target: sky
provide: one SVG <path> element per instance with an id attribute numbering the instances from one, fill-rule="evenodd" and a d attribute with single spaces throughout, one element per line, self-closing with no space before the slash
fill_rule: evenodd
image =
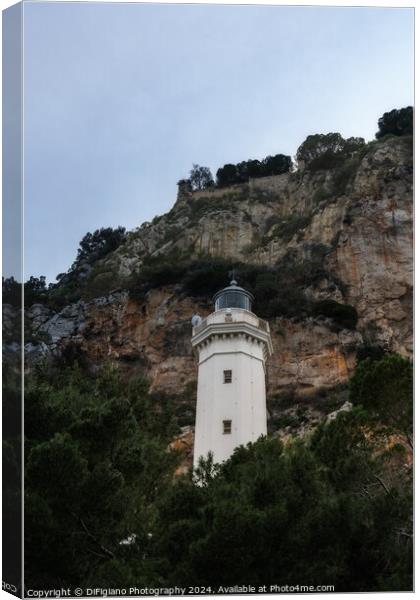
<path id="1" fill-rule="evenodd" d="M 62 3 L 25 3 L 24 8 L 24 191 L 25 213 L 25 275 L 44 276 L 50 281 L 70 267 L 84 233 L 108 226 L 132 229 L 169 210 L 176 199 L 177 181 L 188 176 L 193 163 L 210 167 L 213 173 L 223 164 L 280 153 L 294 155 L 301 142 L 310 134 L 337 131 L 344 136 L 362 136 L 367 140 L 374 139 L 378 119 L 385 111 L 413 104 L 413 11 L 409 9 L 318 7 Z"/>

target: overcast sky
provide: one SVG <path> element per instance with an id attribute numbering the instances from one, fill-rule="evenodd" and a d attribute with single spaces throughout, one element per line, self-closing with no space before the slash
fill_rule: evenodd
<path id="1" fill-rule="evenodd" d="M 29 3 L 24 6 L 24 99 L 26 276 L 44 274 L 52 282 L 58 273 L 68 270 L 83 234 L 101 227 L 121 225 L 131 229 L 170 209 L 176 197 L 176 181 L 188 175 L 193 162 L 208 166 L 215 172 L 222 164 L 279 153 L 293 154 L 308 134 L 338 131 L 347 136 L 374 137 L 378 117 L 388 110 L 413 104 L 413 13 L 411 9 L 111 4 L 85 3 Z"/>

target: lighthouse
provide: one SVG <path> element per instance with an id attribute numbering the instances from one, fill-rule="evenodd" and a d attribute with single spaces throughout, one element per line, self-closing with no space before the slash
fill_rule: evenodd
<path id="1" fill-rule="evenodd" d="M 194 466 L 197 466 L 200 456 L 206 457 L 211 451 L 215 463 L 220 463 L 229 458 L 237 446 L 256 441 L 260 436 L 267 434 L 266 388 L 266 360 L 272 353 L 272 344 L 268 323 L 260 318 L 252 312 L 253 297 L 251 293 L 238 285 L 234 279 L 229 285 L 214 295 L 214 311 L 203 321 L 197 314 L 193 318 L 192 344 L 198 361 L 198 376 L 194 455 Z"/>

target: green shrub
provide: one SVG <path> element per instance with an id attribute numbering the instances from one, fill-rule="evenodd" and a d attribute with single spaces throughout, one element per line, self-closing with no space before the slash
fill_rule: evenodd
<path id="1" fill-rule="evenodd" d="M 367 359 L 359 363 L 355 373 L 350 382 L 350 400 L 356 405 L 362 405 L 373 417 L 386 425 L 393 430 L 404 434 L 411 446 L 413 422 L 413 367 L 410 360 L 400 355 L 393 353 L 388 353 L 378 360 Z"/>
<path id="2" fill-rule="evenodd" d="M 177 259 L 175 255 L 151 257 L 146 259 L 141 268 L 139 274 L 132 278 L 131 283 L 127 286 L 131 297 L 136 298 L 143 297 L 144 293 L 151 289 L 162 287 L 180 282 L 185 274 L 189 264 L 185 260 Z"/>
<path id="3" fill-rule="evenodd" d="M 377 344 L 364 344 L 363 346 L 359 347 L 357 351 L 356 356 L 358 363 L 363 361 L 367 359 L 376 360 L 381 360 L 384 356 L 386 352 L 384 348 Z"/>
<path id="4" fill-rule="evenodd" d="M 326 190 L 324 186 L 320 186 L 315 192 L 312 198 L 314 204 L 317 205 L 319 204 L 325 200 L 331 197 L 331 193 Z"/>
<path id="5" fill-rule="evenodd" d="M 379 139 L 387 135 L 392 134 L 397 136 L 408 135 L 413 135 L 413 107 L 409 106 L 401 109 L 394 109 L 388 112 L 384 113 L 378 122 L 378 126 L 379 130 L 376 134 L 376 138 Z"/>
<path id="6" fill-rule="evenodd" d="M 284 219 L 278 215 L 270 215 L 266 220 L 264 224 L 264 234 L 268 234 L 271 229 L 274 225 L 276 225 Z"/>
<path id="7" fill-rule="evenodd" d="M 163 244 L 165 244 L 170 241 L 175 241 L 177 237 L 181 234 L 183 230 L 182 227 L 178 226 L 171 226 L 166 229 L 165 233 L 161 242 Z"/>
<path id="8" fill-rule="evenodd" d="M 72 265 L 72 269 L 77 269 L 81 263 L 85 261 L 91 264 L 115 250 L 126 240 L 126 232 L 124 227 L 119 226 L 118 228 L 114 229 L 110 227 L 96 230 L 93 234 L 89 232 L 84 236 L 80 242 L 76 260 Z"/>
<path id="9" fill-rule="evenodd" d="M 237 202 L 246 199 L 248 195 L 246 190 L 243 189 L 241 185 L 237 187 L 239 188 L 234 191 L 225 193 L 223 196 L 215 196 L 211 195 L 204 197 L 195 198 L 189 205 L 190 211 L 190 219 L 193 223 L 198 221 L 206 214 L 210 212 L 220 212 L 224 210 L 232 213 L 238 210 Z"/>
<path id="10" fill-rule="evenodd" d="M 341 167 L 336 170 L 333 177 L 333 193 L 338 196 L 346 194 L 345 193 L 348 185 L 353 179 L 357 171 L 357 169 L 360 164 L 360 157 L 357 157 L 348 159 L 343 163 Z"/>
<path id="11" fill-rule="evenodd" d="M 134 276 L 128 288 L 131 297 L 143 302 L 148 290 L 178 283 L 182 292 L 194 297 L 202 297 L 210 301 L 216 292 L 229 284 L 229 274 L 234 266 L 240 284 L 256 297 L 252 310 L 262 318 L 272 318 L 280 316 L 301 318 L 311 314 L 313 304 L 305 297 L 304 288 L 322 279 L 331 277 L 323 265 L 326 247 L 321 244 L 312 246 L 307 250 L 314 258 L 304 261 L 298 261 L 293 252 L 289 253 L 276 265 L 272 267 L 240 263 L 219 258 L 207 257 L 192 259 L 184 254 L 176 253 L 171 256 L 160 256 L 147 259 L 139 274 Z M 336 315 L 336 324 L 340 323 L 340 318 Z M 341 321 L 346 320 L 343 313 Z"/>
<path id="12" fill-rule="evenodd" d="M 85 300 L 90 300 L 107 294 L 118 286 L 118 279 L 113 272 L 109 271 L 100 272 L 100 270 L 92 273 L 91 277 L 87 280 L 81 290 L 81 297 Z"/>
<path id="13" fill-rule="evenodd" d="M 326 299 L 314 303 L 312 310 L 312 313 L 316 316 L 324 316 L 332 319 L 338 326 L 349 329 L 355 329 L 357 324 L 358 316 L 356 309 L 352 305 L 342 304 L 330 299 Z"/>
<path id="14" fill-rule="evenodd" d="M 2 298 L 3 304 L 9 304 L 16 307 L 21 307 L 22 303 L 22 284 L 15 280 L 13 276 L 12 277 L 6 278 L 2 277 Z"/>
<path id="15" fill-rule="evenodd" d="M 412 541 L 409 536 L 399 536 L 398 531 L 409 529 L 412 512 L 410 486 L 405 484 L 384 489 L 377 480 L 384 477 L 384 468 L 365 441 L 359 425 L 353 418 L 339 419 L 321 428 L 312 445 L 296 440 L 284 446 L 276 438 L 260 439 L 254 444 L 237 448 L 229 460 L 216 469 L 208 460 L 199 471 L 201 486 L 186 479 L 176 481 L 161 499 L 154 540 L 157 557 L 165 556 L 166 582 L 176 581 L 181 585 L 192 581 L 204 586 L 234 586 L 240 581 L 256 586 L 275 581 L 310 581 L 315 585 L 328 581 L 338 591 L 412 590 Z"/>
<path id="16" fill-rule="evenodd" d="M 258 178 L 285 173 L 290 171 L 292 164 L 291 157 L 283 154 L 278 154 L 274 156 L 268 156 L 261 161 L 255 159 L 251 160 L 243 161 L 237 164 L 226 164 L 217 170 L 216 176 L 217 180 L 217 186 L 220 188 L 246 182 L 251 178 Z"/>
<path id="17" fill-rule="evenodd" d="M 290 414 L 286 414 L 278 417 L 274 417 L 272 420 L 272 425 L 278 429 L 282 429 L 287 427 L 291 427 L 295 428 L 300 425 L 300 419 L 296 415 Z"/>
<path id="18" fill-rule="evenodd" d="M 310 305 L 302 290 L 298 288 L 288 287 L 281 289 L 279 285 L 276 296 L 268 300 L 263 301 L 258 298 L 255 304 L 255 311 L 260 317 L 268 319 L 281 316 L 292 318 L 295 317 L 303 317 L 307 315 L 310 309 Z M 258 287 L 255 292 L 258 294 Z"/>
<path id="19" fill-rule="evenodd" d="M 230 262 L 223 259 L 209 259 L 200 261 L 192 261 L 189 265 L 182 280 L 183 290 L 188 294 L 195 296 L 204 296 L 211 297 L 220 289 L 228 285 L 228 274 L 232 267 Z"/>
<path id="20" fill-rule="evenodd" d="M 59 311 L 67 305 L 79 301 L 81 298 L 82 292 L 80 283 L 76 280 L 71 280 L 65 283 L 59 283 L 53 286 L 49 289 L 46 304 L 54 310 Z"/>
<path id="21" fill-rule="evenodd" d="M 153 225 L 157 225 L 162 218 L 162 215 L 157 215 L 152 219 L 151 224 Z"/>
<path id="22" fill-rule="evenodd" d="M 267 397 L 267 407 L 270 412 L 278 412 L 295 406 L 297 402 L 296 392 L 294 388 L 290 388 L 272 396 L 272 395 Z"/>
<path id="23" fill-rule="evenodd" d="M 352 137 L 345 139 L 338 133 L 330 133 L 326 134 L 316 134 L 308 136 L 298 149 L 296 155 L 298 161 L 303 161 L 308 169 L 312 171 L 335 168 L 341 164 L 346 158 L 359 150 L 365 143 L 363 138 Z"/>
<path id="24" fill-rule="evenodd" d="M 308 169 L 311 171 L 334 169 L 342 165 L 346 158 L 345 154 L 341 153 L 336 153 L 332 151 L 327 151 L 318 157 L 314 158 L 308 165 Z"/>
<path id="25" fill-rule="evenodd" d="M 309 243 L 304 245 L 305 253 L 308 258 L 305 260 L 298 260 L 296 250 L 289 251 L 278 263 L 276 267 L 280 270 L 282 277 L 286 278 L 293 281 L 295 285 L 304 286 L 314 285 L 324 278 L 329 279 L 333 276 L 324 268 L 324 262 L 325 256 L 329 248 L 323 244 L 311 244 Z"/>
<path id="26" fill-rule="evenodd" d="M 300 230 L 308 226 L 311 222 L 312 216 L 308 214 L 294 214 L 284 219 L 274 227 L 272 235 L 281 239 L 287 242 L 291 240 L 296 233 Z"/>

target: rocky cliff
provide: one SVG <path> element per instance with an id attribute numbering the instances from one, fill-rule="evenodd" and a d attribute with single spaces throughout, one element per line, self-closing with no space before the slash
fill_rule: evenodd
<path id="1" fill-rule="evenodd" d="M 38 303 L 28 308 L 27 315 L 34 340 L 27 344 L 29 366 L 35 357 L 80 352 L 92 369 L 109 362 L 118 364 L 129 373 L 142 373 L 151 381 L 152 390 L 180 395 L 193 402 L 196 367 L 190 343 L 192 314 L 199 311 L 203 316 L 212 310 L 211 294 L 191 294 L 172 276 L 150 286 L 144 285 L 140 294 L 131 293 L 147 265 L 168 261 L 217 257 L 238 268 L 239 279 L 243 265 L 276 269 L 280 263 L 289 267 L 289 275 L 279 287 L 279 298 L 290 293 L 291 270 L 307 269 L 305 279 L 298 282 L 299 292 L 313 303 L 328 300 L 353 307 L 357 313 L 357 324 L 349 328 L 320 312 L 271 311 L 268 317 L 273 337 L 274 353 L 268 366 L 268 392 L 273 404 L 295 397 L 321 397 L 326 388 L 339 390 L 352 373 L 359 349 L 374 345 L 409 356 L 412 351 L 412 137 L 388 137 L 370 144 L 335 168 L 313 169 L 305 168 L 292 173 L 252 180 L 229 188 L 192 192 L 181 186 L 176 202 L 169 212 L 129 233 L 125 242 L 116 250 L 94 264 L 84 275 L 79 299 L 58 311 Z M 318 275 L 311 277 L 311 267 Z"/>

